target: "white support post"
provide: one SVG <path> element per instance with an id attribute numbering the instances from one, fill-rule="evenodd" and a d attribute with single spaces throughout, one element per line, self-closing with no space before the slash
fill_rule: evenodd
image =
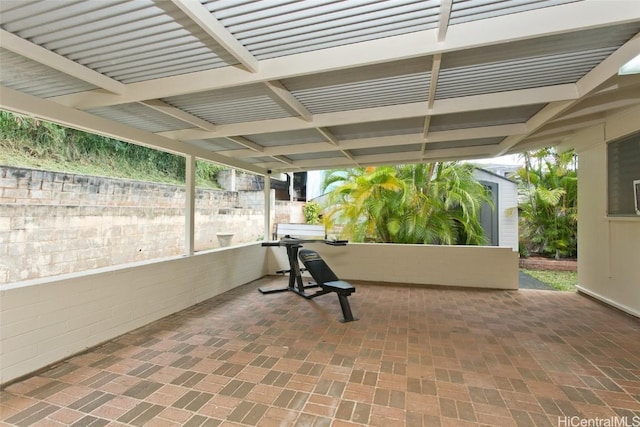
<path id="1" fill-rule="evenodd" d="M 266 174 L 264 177 L 264 233 L 263 241 L 267 241 L 271 240 L 271 202 L 270 179 L 270 175 Z"/>
<path id="2" fill-rule="evenodd" d="M 236 169 L 234 168 L 232 169 L 231 170 L 231 178 L 230 191 L 236 191 Z"/>
<path id="3" fill-rule="evenodd" d="M 194 250 L 195 200 L 195 173 L 196 167 L 195 156 L 191 155 L 186 155 L 185 182 L 185 253 L 188 257 L 194 254 Z"/>
<path id="4" fill-rule="evenodd" d="M 294 184 L 294 174 L 293 172 L 288 174 L 290 178 L 289 185 L 289 192 L 290 200 L 291 202 L 296 201 L 296 194 Z"/>

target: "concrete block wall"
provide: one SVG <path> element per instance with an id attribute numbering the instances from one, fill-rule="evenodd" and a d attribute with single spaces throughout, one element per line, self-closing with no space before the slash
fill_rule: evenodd
<path id="1" fill-rule="evenodd" d="M 185 191 L 183 186 L 159 184 L 20 168 L 0 167 L 0 284 L 89 270 L 101 267 L 183 254 L 185 222 L 184 211 Z M 216 233 L 233 233 L 232 244 L 261 241 L 264 231 L 264 192 L 238 192 L 196 189 L 195 233 L 195 251 L 220 247 Z M 273 205 L 272 214 L 279 222 L 290 222 L 289 213 L 302 208 L 290 209 L 289 202 L 281 202 Z"/>

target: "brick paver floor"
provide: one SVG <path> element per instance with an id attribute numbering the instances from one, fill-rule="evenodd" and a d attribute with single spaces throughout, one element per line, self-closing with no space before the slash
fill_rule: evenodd
<path id="1" fill-rule="evenodd" d="M 284 282 L 282 277 L 266 277 L 153 323 L 6 387 L 0 398 L 0 423 L 18 426 L 242 426 L 567 426 L 585 420 L 640 422 L 640 320 L 573 293 L 531 290 L 509 291 L 356 284 L 358 291 L 349 298 L 357 321 L 343 324 L 337 298 L 333 293 L 310 301 L 291 293 L 261 295 L 257 287 Z"/>

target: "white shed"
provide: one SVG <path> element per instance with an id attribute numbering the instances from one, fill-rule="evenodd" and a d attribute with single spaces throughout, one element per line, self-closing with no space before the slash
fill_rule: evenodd
<path id="1" fill-rule="evenodd" d="M 481 222 L 488 240 L 488 245 L 511 247 L 514 251 L 518 251 L 519 246 L 518 231 L 518 201 L 517 184 L 509 179 L 485 169 L 477 168 L 474 175 L 490 192 L 493 203 L 493 209 L 486 204 L 481 211 Z"/>

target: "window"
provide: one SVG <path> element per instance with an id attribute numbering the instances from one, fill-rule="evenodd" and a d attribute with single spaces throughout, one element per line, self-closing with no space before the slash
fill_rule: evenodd
<path id="1" fill-rule="evenodd" d="M 609 143 L 607 149 L 608 177 L 608 214 L 612 216 L 633 216 L 637 215 L 636 207 L 634 198 L 637 197 L 634 181 L 640 180 L 640 132 L 628 137 Z"/>

